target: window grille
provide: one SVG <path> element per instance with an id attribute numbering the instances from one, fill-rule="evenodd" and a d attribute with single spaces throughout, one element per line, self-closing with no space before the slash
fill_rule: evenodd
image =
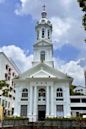
<path id="1" fill-rule="evenodd" d="M 45 30 L 46 29 L 42 28 L 42 38 L 46 37 L 45 36 Z"/>
<path id="2" fill-rule="evenodd" d="M 28 88 L 27 90 L 26 88 L 22 90 L 22 97 L 28 97 Z"/>
<path id="3" fill-rule="evenodd" d="M 20 112 L 21 116 L 27 117 L 27 105 L 21 105 L 21 114 Z"/>
<path id="4" fill-rule="evenodd" d="M 38 96 L 41 97 L 45 97 L 46 95 L 45 91 L 46 93 L 45 89 L 39 89 Z"/>
<path id="5" fill-rule="evenodd" d="M 48 39 L 50 39 L 50 31 L 48 29 Z"/>
<path id="6" fill-rule="evenodd" d="M 57 91 L 56 96 L 59 97 L 63 97 L 63 92 L 62 88 L 58 88 Z"/>
<path id="7" fill-rule="evenodd" d="M 45 60 L 45 51 L 41 51 L 40 56 L 40 60 L 43 61 Z"/>
<path id="8" fill-rule="evenodd" d="M 57 106 L 56 110 L 57 108 L 57 112 L 63 112 L 63 105 L 57 105 L 56 108 Z"/>

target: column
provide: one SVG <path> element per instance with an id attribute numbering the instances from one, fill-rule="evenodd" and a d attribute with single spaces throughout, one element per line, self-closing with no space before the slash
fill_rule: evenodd
<path id="1" fill-rule="evenodd" d="M 51 87 L 51 117 L 55 116 L 54 115 L 54 89 L 52 85 Z"/>
<path id="2" fill-rule="evenodd" d="M 34 98 L 33 109 L 33 113 L 34 121 L 38 120 L 37 119 L 37 97 L 38 99 L 37 94 L 37 86 L 35 86 L 34 89 Z"/>
<path id="3" fill-rule="evenodd" d="M 46 89 L 46 117 L 49 117 L 49 86 L 47 86 Z"/>
<path id="4" fill-rule="evenodd" d="M 51 93 L 51 86 L 49 86 L 49 116 L 51 116 L 51 96 L 52 98 Z"/>
<path id="5" fill-rule="evenodd" d="M 32 94 L 32 86 L 30 86 L 28 99 L 29 100 L 28 113 L 29 121 L 32 121 L 32 99 L 33 101 Z"/>
<path id="6" fill-rule="evenodd" d="M 71 115 L 70 102 L 69 87 L 65 87 L 64 92 L 64 117 L 70 117 Z"/>
<path id="7" fill-rule="evenodd" d="M 14 116 L 20 116 L 21 108 L 21 103 L 20 105 L 21 99 L 21 92 L 19 88 L 19 87 L 16 86 L 16 95 L 15 102 L 14 106 L 15 104 L 14 108 L 15 106 L 14 111 Z"/>

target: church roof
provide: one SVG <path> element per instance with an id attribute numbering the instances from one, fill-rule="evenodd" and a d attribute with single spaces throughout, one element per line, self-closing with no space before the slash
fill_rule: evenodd
<path id="1" fill-rule="evenodd" d="M 31 78 L 51 78 L 53 79 L 56 78 L 54 79 L 58 78 L 56 79 L 61 80 L 72 81 L 73 79 L 65 74 L 54 68 L 47 65 L 48 64 L 43 63 L 39 63 L 39 64 L 31 68 L 25 72 L 20 75 L 18 79 L 21 80 L 23 80 Z"/>

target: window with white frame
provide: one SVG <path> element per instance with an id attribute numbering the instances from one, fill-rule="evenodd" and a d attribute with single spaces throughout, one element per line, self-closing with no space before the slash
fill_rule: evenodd
<path id="1" fill-rule="evenodd" d="M 43 88 L 42 88 L 38 90 L 38 101 L 45 101 L 46 99 L 46 90 Z"/>
<path id="2" fill-rule="evenodd" d="M 26 88 L 25 87 L 22 91 L 22 95 L 23 99 L 24 97 L 28 97 L 28 89 Z"/>
<path id="3" fill-rule="evenodd" d="M 40 60 L 43 61 L 45 60 L 45 51 L 41 51 L 40 54 Z"/>
<path id="4" fill-rule="evenodd" d="M 56 105 L 56 116 L 59 117 L 64 117 L 64 106 L 62 105 Z"/>
<path id="5" fill-rule="evenodd" d="M 63 92 L 62 88 L 58 88 L 56 92 L 56 97 L 63 97 Z"/>
<path id="6" fill-rule="evenodd" d="M 63 112 L 63 105 L 57 105 L 56 107 L 56 111 L 59 112 Z"/>
<path id="7" fill-rule="evenodd" d="M 45 36 L 45 30 L 46 29 L 42 28 L 42 38 L 46 37 Z"/>
<path id="8" fill-rule="evenodd" d="M 50 39 L 50 31 L 48 29 L 48 39 Z"/>
<path id="9" fill-rule="evenodd" d="M 39 38 L 39 30 L 37 30 L 37 41 Z"/>
<path id="10" fill-rule="evenodd" d="M 21 110 L 20 115 L 26 117 L 27 117 L 27 105 L 21 105 L 21 109 L 20 112 Z"/>
<path id="11" fill-rule="evenodd" d="M 45 97 L 46 96 L 46 92 L 45 89 L 41 88 L 40 90 L 39 88 L 38 96 L 41 97 Z"/>

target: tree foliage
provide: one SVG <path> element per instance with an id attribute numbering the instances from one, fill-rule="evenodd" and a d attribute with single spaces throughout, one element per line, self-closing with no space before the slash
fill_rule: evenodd
<path id="1" fill-rule="evenodd" d="M 84 95 L 82 93 L 78 92 L 79 93 L 75 92 L 74 93 L 74 89 L 77 87 L 75 85 L 71 85 L 70 88 L 70 95 Z"/>
<path id="2" fill-rule="evenodd" d="M 0 80 L 0 90 L 2 90 L 2 95 L 7 97 L 8 95 L 8 90 L 9 92 L 8 85 L 5 80 Z"/>
<path id="3" fill-rule="evenodd" d="M 5 80 L 0 80 L 0 89 L 2 89 L 4 87 L 8 86 L 8 85 Z"/>
<path id="4" fill-rule="evenodd" d="M 74 95 L 75 94 L 74 89 L 75 88 L 77 87 L 73 85 L 71 85 L 70 88 L 70 95 Z"/>
<path id="5" fill-rule="evenodd" d="M 82 23 L 84 27 L 84 28 L 86 32 L 86 0 L 78 0 L 79 4 L 79 5 L 82 9 L 82 10 L 84 13 L 82 20 Z"/>

